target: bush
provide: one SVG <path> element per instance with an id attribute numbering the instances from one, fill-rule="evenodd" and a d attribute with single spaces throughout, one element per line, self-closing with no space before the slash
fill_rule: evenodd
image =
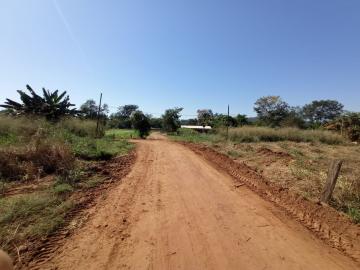
<path id="1" fill-rule="evenodd" d="M 136 129 L 138 132 L 140 137 L 143 138 L 147 137 L 149 135 L 150 127 L 151 129 L 149 118 L 146 116 L 145 116 L 143 112 L 139 111 L 136 111 L 132 113 L 131 118 L 131 122 L 135 130 Z"/>
<path id="2" fill-rule="evenodd" d="M 69 148 L 65 144 L 57 143 L 53 141 L 45 141 L 38 142 L 33 142 L 29 145 L 25 147 L 15 148 L 8 148 L 0 149 L 0 174 L 4 179 L 11 180 L 30 180 L 35 178 L 44 174 L 57 173 L 63 173 L 63 172 L 73 168 L 74 164 L 74 157 Z"/>

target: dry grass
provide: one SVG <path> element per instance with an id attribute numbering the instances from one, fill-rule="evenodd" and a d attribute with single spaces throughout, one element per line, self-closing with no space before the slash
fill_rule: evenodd
<path id="1" fill-rule="evenodd" d="M 57 124 L 57 128 L 64 129 L 78 136 L 83 137 L 93 137 L 93 138 L 97 135 L 96 132 L 96 122 L 91 120 L 85 120 L 74 118 L 69 118 L 63 120 Z M 101 136 L 104 135 L 104 131 L 101 131 Z"/>
<path id="2" fill-rule="evenodd" d="M 318 199 L 326 180 L 328 167 L 332 159 L 343 159 L 344 163 L 333 196 L 331 203 L 332 206 L 350 215 L 355 222 L 360 222 L 360 146 L 356 145 L 329 145 L 318 143 L 275 142 L 244 143 L 239 144 L 220 142 L 212 145 L 217 149 L 239 161 L 243 161 L 268 179 L 294 191 L 310 199 Z"/>
<path id="3" fill-rule="evenodd" d="M 240 143 L 243 142 L 263 142 L 261 141 L 270 142 L 284 141 L 303 142 L 319 142 L 329 144 L 340 144 L 345 143 L 348 141 L 341 136 L 333 132 L 322 130 L 303 130 L 295 128 L 281 128 L 277 129 L 265 127 L 258 127 L 244 126 L 246 127 L 234 128 L 229 129 L 229 140 Z M 226 136 L 225 130 L 219 130 L 219 134 L 224 137 Z"/>
<path id="4" fill-rule="evenodd" d="M 75 159 L 70 149 L 66 145 L 52 141 L 43 140 L 39 141 L 34 140 L 29 145 L 21 147 L 9 147 L 0 149 L 0 177 L 9 181 L 14 180 L 31 180 L 44 175 L 54 173 L 60 174 L 72 169 L 73 168 Z"/>

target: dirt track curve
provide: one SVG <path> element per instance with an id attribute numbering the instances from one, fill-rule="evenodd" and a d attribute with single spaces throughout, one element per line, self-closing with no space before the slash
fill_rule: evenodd
<path id="1" fill-rule="evenodd" d="M 359 265 L 338 251 L 326 245 L 315 237 L 301 225 L 288 217 L 280 210 L 254 193 L 244 186 L 236 187 L 231 177 L 219 171 L 186 147 L 166 140 L 137 141 L 137 161 L 129 175 L 116 187 L 108 192 L 107 197 L 91 209 L 91 217 L 81 230 L 69 237 L 65 243 L 49 261 L 42 265 L 37 265 L 37 269 L 75 269 L 79 270 L 106 269 L 182 269 L 186 270 L 197 269 L 240 269 L 244 270 L 271 269 L 277 270 L 282 269 L 358 269 Z"/>

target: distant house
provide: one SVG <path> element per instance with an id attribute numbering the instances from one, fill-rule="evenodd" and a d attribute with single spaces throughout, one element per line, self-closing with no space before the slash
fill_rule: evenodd
<path id="1" fill-rule="evenodd" d="M 212 127 L 211 126 L 207 126 L 191 125 L 181 125 L 181 128 L 190 129 L 192 129 L 198 131 L 207 131 L 212 129 Z"/>

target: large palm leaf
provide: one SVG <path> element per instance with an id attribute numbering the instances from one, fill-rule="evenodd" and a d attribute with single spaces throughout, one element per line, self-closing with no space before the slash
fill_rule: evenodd
<path id="1" fill-rule="evenodd" d="M 7 109 L 12 113 L 17 114 L 32 114 L 44 116 L 48 119 L 54 120 L 58 119 L 62 116 L 67 115 L 74 115 L 79 113 L 79 111 L 73 108 L 74 104 L 70 103 L 70 99 L 69 96 L 65 96 L 66 94 L 66 90 L 60 94 L 58 90 L 51 92 L 44 88 L 42 89 L 43 97 L 39 96 L 28 84 L 26 87 L 30 94 L 28 94 L 21 90 L 16 91 L 19 93 L 22 103 L 17 102 L 7 98 L 5 104 L 1 105 L 0 106 Z"/>

